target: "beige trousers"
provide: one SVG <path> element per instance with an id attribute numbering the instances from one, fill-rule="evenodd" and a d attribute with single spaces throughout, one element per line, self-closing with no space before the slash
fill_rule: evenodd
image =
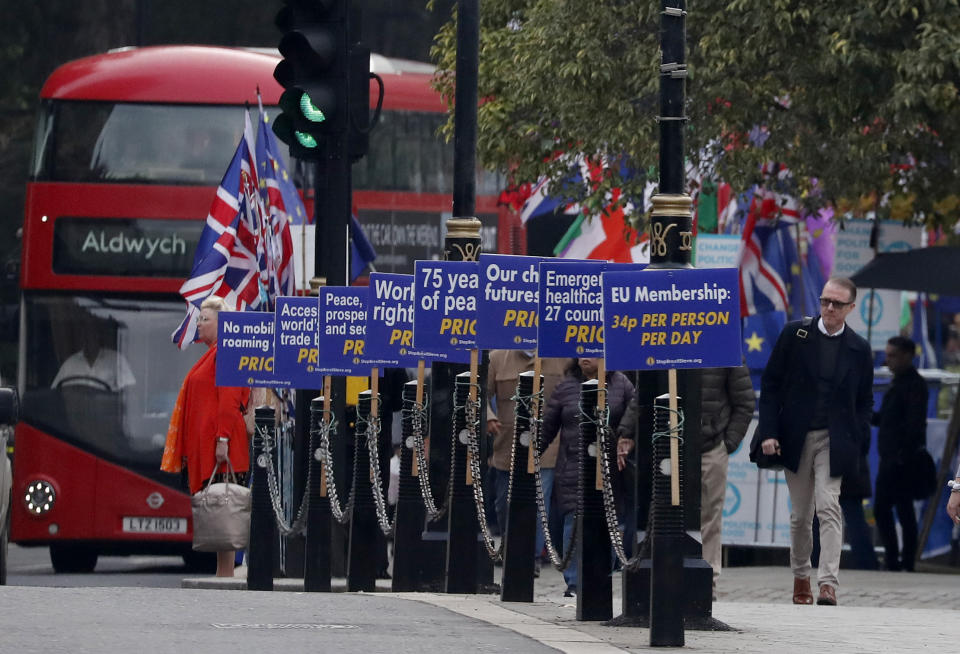
<path id="1" fill-rule="evenodd" d="M 728 459 L 725 443 L 721 440 L 716 447 L 701 454 L 701 508 L 700 512 L 703 558 L 713 569 L 713 587 L 715 592 L 717 579 L 720 575 L 722 562 L 722 513 L 726 494 Z"/>
<path id="2" fill-rule="evenodd" d="M 819 519 L 820 529 L 820 553 L 818 575 L 818 585 L 827 584 L 837 589 L 839 565 L 843 541 L 842 534 L 842 515 L 839 499 L 842 477 L 830 477 L 829 437 L 827 429 L 808 431 L 802 451 L 797 473 L 786 470 L 785 475 L 792 505 L 791 518 L 791 544 L 790 551 L 791 565 L 795 578 L 810 577 L 812 570 L 810 559 L 813 544 L 812 533 L 812 522 L 815 509 Z"/>

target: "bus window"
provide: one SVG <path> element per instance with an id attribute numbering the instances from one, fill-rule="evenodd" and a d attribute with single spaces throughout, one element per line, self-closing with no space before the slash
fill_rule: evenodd
<path id="1" fill-rule="evenodd" d="M 25 345 L 31 365 L 25 372 L 25 385 L 22 401 L 22 419 L 106 459 L 149 472 L 158 470 L 170 415 L 182 380 L 203 349 L 199 346 L 178 354 L 169 336 L 183 316 L 183 302 L 79 296 L 32 295 L 25 298 Z"/>
<path id="2" fill-rule="evenodd" d="M 205 105 L 172 105 L 70 101 L 56 101 L 47 105 L 41 113 L 47 119 L 41 121 L 37 144 L 40 154 L 33 169 L 39 181 L 215 185 L 219 183 L 233 155 L 243 129 L 243 109 L 233 106 Z"/>

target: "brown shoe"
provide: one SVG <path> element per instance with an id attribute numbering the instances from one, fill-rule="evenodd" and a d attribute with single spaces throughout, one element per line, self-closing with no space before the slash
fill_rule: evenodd
<path id="1" fill-rule="evenodd" d="M 813 597 L 809 577 L 804 577 L 802 578 L 794 577 L 793 604 L 802 604 L 809 605 L 813 604 Z"/>
<path id="2" fill-rule="evenodd" d="M 822 605 L 837 606 L 837 600 L 835 588 L 827 584 L 822 584 L 820 588 L 819 596 L 817 602 L 818 605 Z"/>

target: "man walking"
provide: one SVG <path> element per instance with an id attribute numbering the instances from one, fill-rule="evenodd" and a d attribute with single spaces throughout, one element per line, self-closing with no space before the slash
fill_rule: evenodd
<path id="1" fill-rule="evenodd" d="M 813 598 L 810 584 L 813 511 L 819 517 L 821 550 L 818 573 L 818 604 L 837 605 L 838 571 L 842 545 L 842 516 L 839 497 L 843 474 L 857 474 L 859 453 L 863 444 L 870 436 L 873 373 L 872 354 L 868 343 L 844 323 L 855 306 L 856 288 L 851 279 L 836 277 L 826 283 L 820 296 L 821 316 L 788 323 L 781 333 L 762 376 L 758 428 L 754 438 L 766 456 L 776 456 L 784 469 L 792 506 L 790 559 L 794 577 L 793 603 L 812 604 Z"/>
<path id="2" fill-rule="evenodd" d="M 885 549 L 885 562 L 887 569 L 913 571 L 917 545 L 917 522 L 914 510 L 914 490 L 911 486 L 910 465 L 917 450 L 925 447 L 926 418 L 928 395 L 926 383 L 913 365 L 916 346 L 912 340 L 899 336 L 888 339 L 886 347 L 886 365 L 894 375 L 890 386 L 884 395 L 879 412 L 874 414 L 874 424 L 878 425 L 878 445 L 879 463 L 876 485 L 874 511 L 878 530 Z M 895 507 L 903 537 L 902 559 L 892 512 Z"/>

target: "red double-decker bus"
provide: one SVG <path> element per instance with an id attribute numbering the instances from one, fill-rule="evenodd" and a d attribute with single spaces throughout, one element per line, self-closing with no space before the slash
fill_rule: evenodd
<path id="1" fill-rule="evenodd" d="M 19 545 L 49 546 L 56 571 L 91 571 L 102 553 L 174 553 L 191 560 L 190 498 L 180 477 L 158 471 L 169 418 L 182 378 L 200 354 L 199 347 L 180 353 L 169 339 L 185 312 L 177 291 L 189 273 L 203 221 L 243 128 L 242 107 L 249 102 L 255 113 L 258 86 L 269 112 L 283 91 L 271 76 L 279 58 L 275 52 L 211 47 L 167 46 L 120 50 L 67 63 L 53 73 L 42 88 L 38 126 L 24 217 L 18 386 L 23 409 L 16 429 L 11 537 Z M 413 260 L 442 256 L 443 218 L 451 210 L 452 148 L 436 135 L 446 109 L 429 84 L 428 66 L 374 56 L 371 68 L 384 79 L 385 94 L 381 118 L 371 134 L 369 155 L 354 166 L 354 205 L 378 253 L 377 270 L 413 273 Z M 486 251 L 497 251 L 497 225 L 510 219 L 495 206 L 500 179 L 483 173 L 478 178 L 477 207 Z M 291 166 L 311 189 L 311 167 L 295 160 Z M 293 239 L 312 248 L 312 235 Z"/>

